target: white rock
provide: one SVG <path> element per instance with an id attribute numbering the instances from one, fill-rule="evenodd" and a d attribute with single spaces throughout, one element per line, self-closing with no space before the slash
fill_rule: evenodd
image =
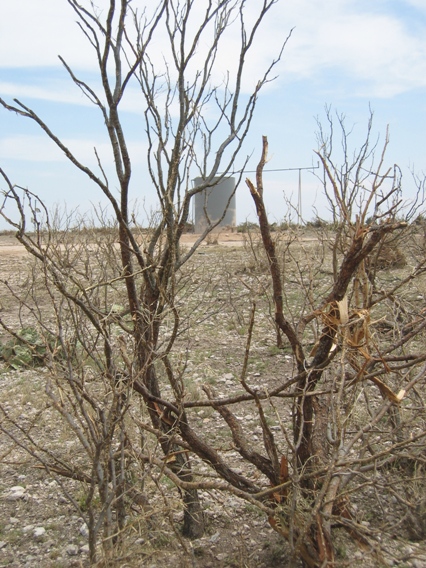
<path id="1" fill-rule="evenodd" d="M 24 493 L 9 493 L 9 495 L 6 495 L 6 501 L 19 501 L 19 499 L 22 499 L 24 495 Z"/>
<path id="2" fill-rule="evenodd" d="M 46 529 L 43 527 L 36 527 L 33 532 L 34 536 L 34 537 L 38 538 L 42 536 L 46 533 Z"/>
<path id="3" fill-rule="evenodd" d="M 18 500 L 24 497 L 25 493 L 25 488 L 21 486 L 13 486 L 9 491 L 5 498 L 9 501 L 13 501 Z"/>
<path id="4" fill-rule="evenodd" d="M 18 486 L 13 486 L 10 490 L 10 492 L 25 492 L 25 488 L 23 486 L 17 485 Z"/>
<path id="5" fill-rule="evenodd" d="M 80 527 L 79 531 L 82 536 L 86 538 L 89 534 L 89 531 L 86 523 L 83 523 Z"/>
<path id="6" fill-rule="evenodd" d="M 75 556 L 78 554 L 79 550 L 78 546 L 73 544 L 69 544 L 65 549 L 66 554 L 69 556 Z"/>

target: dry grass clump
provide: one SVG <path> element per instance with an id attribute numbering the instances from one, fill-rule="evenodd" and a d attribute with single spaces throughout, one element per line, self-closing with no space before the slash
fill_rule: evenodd
<path id="1" fill-rule="evenodd" d="M 394 268 L 404 268 L 407 264 L 407 260 L 406 256 L 397 243 L 393 241 L 385 242 L 379 247 L 376 255 L 370 258 L 370 268 L 376 270 L 388 270 Z"/>

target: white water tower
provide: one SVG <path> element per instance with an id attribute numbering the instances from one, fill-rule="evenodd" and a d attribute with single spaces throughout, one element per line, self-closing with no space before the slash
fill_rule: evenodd
<path id="1" fill-rule="evenodd" d="M 211 187 L 204 189 L 194 196 L 194 227 L 195 233 L 202 233 L 209 225 L 221 220 L 216 228 L 227 226 L 236 227 L 236 209 L 235 180 L 232 176 L 226 178 L 213 178 Z M 193 180 L 195 188 L 199 187 L 205 183 L 202 177 L 198 177 Z"/>

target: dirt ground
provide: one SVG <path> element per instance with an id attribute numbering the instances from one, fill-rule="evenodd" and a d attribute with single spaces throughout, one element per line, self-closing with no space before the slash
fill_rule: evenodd
<path id="1" fill-rule="evenodd" d="M 202 387 L 204 383 L 223 395 L 234 393 L 238 386 L 246 344 L 246 335 L 252 298 L 256 296 L 259 307 L 248 370 L 248 380 L 253 387 L 273 388 L 277 381 L 293 374 L 292 358 L 288 350 L 277 350 L 275 342 L 275 333 L 269 313 L 268 276 L 254 264 L 243 234 L 223 232 L 203 243 L 192 261 L 194 295 L 183 308 L 189 310 L 194 327 L 177 342 L 178 355 L 186 358 L 186 387 L 195 400 L 203 396 Z M 78 482 L 47 475 L 38 462 L 19 445 L 19 436 L 14 440 L 0 432 L 0 566 L 62 568 L 88 566 L 87 525 L 71 501 L 81 505 L 83 488 Z M 179 495 L 169 487 L 167 522 L 161 520 L 147 531 L 144 511 L 136 506 L 129 524 L 131 528 L 128 546 L 121 560 L 110 566 L 160 568 L 171 565 L 181 568 L 252 568 L 297 567 L 299 562 L 292 562 L 287 545 L 271 528 L 266 517 L 249 504 L 231 495 L 202 492 L 207 521 L 207 532 L 201 539 L 191 542 L 176 536 L 182 517 Z M 388 531 L 377 537 L 377 545 L 386 552 L 374 555 L 353 543 L 344 531 L 337 531 L 338 566 L 426 568 L 426 544 L 424 540 L 411 538 L 405 526 L 406 511 L 394 492 L 385 490 L 390 478 L 386 472 L 377 474 L 377 487 L 367 484 L 365 492 L 354 498 L 354 506 L 368 512 L 358 521 L 373 532 L 379 526 L 388 527 Z M 0 405 L 15 421 L 29 429 L 39 447 L 52 447 L 67 460 L 79 455 L 78 443 L 68 437 L 55 412 L 46 407 L 44 391 L 49 375 L 45 367 L 12 369 L 0 361 Z M 2 281 L 25 293 L 30 271 L 29 257 L 24 248 L 15 242 L 13 236 L 3 234 L 0 238 L 0 268 Z M 244 471 L 246 465 L 222 430 L 210 409 L 199 408 L 192 412 L 191 419 L 233 463 L 235 471 Z M 0 316 L 5 323 L 15 328 L 22 325 L 21 315 L 13 298 L 7 296 L 3 287 L 0 297 Z M 244 416 L 244 425 L 250 433 L 253 445 L 261 444 L 262 432 L 254 408 L 246 407 L 236 416 Z M 307 264 L 297 266 L 302 273 L 317 253 L 316 240 L 304 234 L 303 245 L 307 250 Z M 271 409 L 268 419 L 277 436 L 281 430 Z M 287 292 L 297 298 L 298 284 L 288 280 Z M 279 419 L 290 421 L 290 407 L 283 407 Z M 196 241 L 194 235 L 186 234 L 182 243 L 188 245 Z M 197 278 L 206 283 L 200 292 Z M 0 333 L 0 342 L 7 340 L 4 331 Z M 328 268 L 324 265 L 321 270 L 327 275 Z"/>
<path id="2" fill-rule="evenodd" d="M 7 234 L 0 234 L 0 262 L 2 258 L 10 259 L 14 257 L 20 257 L 27 254 L 24 246 L 18 243 L 13 235 Z M 220 232 L 211 236 L 209 240 L 202 243 L 201 247 L 209 246 L 209 244 L 214 244 L 227 247 L 238 246 L 243 246 L 244 242 L 244 235 L 240 233 L 226 231 L 228 232 Z M 185 245 L 189 245 L 194 244 L 199 235 L 187 233 L 182 236 L 181 242 Z"/>
<path id="3" fill-rule="evenodd" d="M 33 458 L 0 432 L 0 566 L 44 568 L 64 568 L 88 565 L 87 528 L 84 521 L 64 493 L 79 494 L 76 481 L 61 480 L 62 486 L 45 472 Z M 151 536 L 157 543 L 153 549 L 147 545 L 145 536 L 133 539 L 134 559 L 130 564 L 120 562 L 116 565 L 159 568 L 167 564 L 182 567 L 217 568 L 231 566 L 271 568 L 279 563 L 286 565 L 286 551 L 281 540 L 270 527 L 266 518 L 260 516 L 244 503 L 232 497 L 217 498 L 205 493 L 203 500 L 206 504 L 207 531 L 204 537 L 186 545 L 183 550 L 168 527 L 158 528 Z M 26 425 L 43 410 L 43 390 L 48 373 L 44 368 L 12 370 L 0 362 L 0 404 Z M 23 289 L 26 285 L 29 257 L 24 247 L 16 242 L 12 235 L 0 235 L 0 278 Z M 236 349 L 242 351 L 244 343 L 236 332 L 235 339 L 230 345 L 229 338 L 217 344 L 218 336 L 204 343 L 201 351 L 209 351 L 200 362 L 188 362 L 196 382 L 211 371 L 211 365 L 223 360 L 224 350 L 234 355 Z M 241 251 L 245 240 L 241 234 L 227 232 L 217 235 L 201 245 L 198 258 L 205 264 L 206 257 L 221 258 L 222 252 L 235 247 Z M 43 429 L 39 433 L 41 442 L 63 435 L 56 416 L 44 413 Z M 240 368 L 240 362 L 222 365 L 218 380 L 221 387 L 231 387 Z M 2 305 L 1 316 L 12 326 L 19 327 L 12 302 L 2 294 L 0 301 Z M 214 432 L 215 422 L 208 413 L 201 411 L 197 419 Z M 186 233 L 182 240 L 184 245 L 192 245 L 198 236 Z M 180 505 L 172 516 L 178 525 L 182 521 Z M 66 441 L 66 452 L 73 450 L 72 441 Z M 196 348 L 200 349 L 201 338 L 195 338 Z M 0 334 L 0 340 L 7 341 L 4 332 Z"/>

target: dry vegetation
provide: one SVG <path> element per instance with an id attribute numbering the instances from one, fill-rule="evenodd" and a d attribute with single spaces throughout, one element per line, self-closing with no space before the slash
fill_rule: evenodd
<path id="1" fill-rule="evenodd" d="M 207 398 L 247 398 L 247 388 L 257 393 L 273 393 L 276 388 L 291 382 L 295 374 L 293 354 L 288 343 L 278 350 L 266 258 L 257 233 L 246 236 L 244 246 L 203 246 L 185 267 L 176 285 L 176 305 L 180 315 L 180 330 L 171 356 L 181 381 L 182 397 L 192 428 L 227 461 L 233 471 L 267 490 L 268 482 L 241 454 L 224 415 L 215 412 Z M 68 421 L 58 419 L 58 407 L 72 403 L 69 383 L 64 383 L 61 354 L 49 348 L 41 366 L 2 363 L 1 437 L 2 471 L 2 561 L 4 565 L 68 566 L 87 557 L 87 536 L 79 531 L 92 513 L 97 519 L 105 507 L 96 491 L 91 495 L 91 458 Z M 387 399 L 379 384 L 365 379 L 349 385 L 342 401 L 350 439 L 369 425 L 345 459 L 353 460 L 349 470 L 356 472 L 340 492 L 351 513 L 346 529 L 336 512 L 334 542 L 339 567 L 358 560 L 366 566 L 391 564 L 419 566 L 426 562 L 424 500 L 424 379 L 407 388 L 415 374 L 402 371 L 399 380 L 390 372 L 385 384 L 393 394 L 408 389 L 405 396 L 372 421 Z M 230 486 L 225 487 L 209 465 L 191 455 L 193 475 L 199 485 L 207 522 L 206 535 L 191 544 L 180 536 L 181 508 L 178 492 L 158 446 L 158 434 L 151 433 L 144 406 L 135 392 L 125 388 L 126 416 L 119 428 L 126 439 L 126 513 L 119 546 L 112 551 L 108 565 L 132 566 L 174 562 L 182 566 L 291 566 L 291 548 L 271 530 L 261 501 L 240 500 Z M 309 301 L 314 304 L 329 290 L 335 232 L 295 230 L 275 234 L 285 285 L 285 306 L 295 323 Z M 26 254 L 10 259 L 2 255 L 2 324 L 15 332 L 30 327 L 46 338 L 57 322 L 58 300 L 47 293 L 43 274 Z M 362 348 L 383 351 L 419 326 L 423 329 L 424 276 L 408 281 L 404 289 L 362 315 L 363 345 L 349 345 L 355 359 Z M 67 254 L 74 270 L 87 271 L 90 257 L 90 281 L 112 280 L 116 248 L 113 237 L 93 233 L 89 239 L 67 234 Z M 278 396 L 262 398 L 263 415 L 278 452 L 291 460 L 294 407 L 291 386 Z M 76 365 L 85 381 L 82 391 L 93 399 L 92 408 L 110 410 L 113 396 L 107 379 L 101 380 L 90 353 L 83 349 L 67 324 L 67 308 L 61 304 L 61 324 L 75 351 Z M 398 246 L 405 251 L 406 265 L 377 266 L 375 285 L 378 290 L 394 288 L 407 279 L 421 255 L 421 228 L 413 226 L 398 238 Z M 252 451 L 264 452 L 264 426 L 254 399 L 232 403 L 232 414 Z M 295 480 L 274 512 L 276 521 L 288 523 L 289 514 L 297 528 L 310 520 L 313 495 L 294 494 L 300 484 Z M 111 312 L 122 308 L 124 290 L 122 280 L 103 291 Z M 167 344 L 173 331 L 173 319 L 164 319 L 159 348 Z M 305 343 L 314 348 L 321 328 L 307 325 Z M 409 350 L 412 354 L 424 352 L 424 336 L 419 332 Z M 159 368 L 164 399 L 173 399 L 172 388 Z M 26 490 L 19 499 L 10 500 L 10 488 L 21 485 Z M 47 529 L 39 539 L 31 536 L 38 525 Z M 68 555 L 67 546 L 74 544 L 79 551 L 77 557 Z M 253 327 L 249 355 L 245 362 L 251 323 Z M 122 333 L 117 325 L 115 340 L 121 342 Z M 1 339 L 3 345 L 11 340 L 3 331 Z M 328 446 L 332 452 L 332 433 L 328 432 Z M 329 389 L 327 378 L 320 391 Z M 14 289 L 21 300 L 9 293 Z"/>
<path id="2" fill-rule="evenodd" d="M 26 252 L 4 262 L 1 278 L 1 393 L 0 414 L 2 478 L 0 561 L 11 566 L 62 566 L 86 564 L 105 566 L 296 566 L 319 567 L 400 565 L 418 568 L 426 565 L 424 381 L 426 374 L 424 298 L 426 262 L 422 222 L 413 223 L 425 202 L 426 177 L 416 178 L 417 196 L 411 204 L 404 201 L 400 170 L 385 168 L 388 134 L 380 149 L 373 134 L 371 113 L 362 145 L 354 150 L 344 117 L 326 109 L 324 126 L 318 125 L 319 182 L 332 224 L 320 222 L 308 232 L 299 228 L 271 232 L 263 199 L 263 169 L 268 159 L 265 137 L 255 180 L 246 180 L 258 214 L 259 232 L 246 234 L 245 247 L 216 246 L 218 219 L 207 218 L 204 234 L 184 243 L 194 196 L 233 174 L 240 184 L 245 164 L 244 147 L 261 89 L 271 80 L 288 38 L 277 48 L 277 56 L 245 92 L 246 66 L 254 50 L 257 31 L 277 0 L 261 1 L 248 21 L 244 0 L 207 1 L 201 14 L 193 1 L 160 0 L 139 12 L 129 0 L 109 0 L 109 11 L 98 11 L 94 3 L 68 0 L 85 38 L 93 49 L 101 80 L 89 85 L 61 60 L 74 85 L 95 106 L 113 152 L 113 162 L 104 165 L 95 148 L 96 168 L 81 162 L 39 115 L 19 100 L 0 102 L 3 108 L 37 124 L 63 154 L 93 185 L 93 195 L 106 199 L 114 218 L 94 208 L 98 230 L 76 215 L 51 214 L 42 197 L 18 185 L 0 168 L 2 180 L 0 213 Z M 132 166 L 141 159 L 127 145 L 121 105 L 128 87 L 138 88 L 144 122 L 140 137 L 146 148 L 147 180 L 134 180 Z M 137 232 L 131 204 L 141 191 L 156 191 L 159 206 L 148 230 Z M 239 42 L 229 74 L 215 86 L 224 38 L 229 31 Z M 192 188 L 194 172 L 204 180 Z M 157 58 L 160 39 L 164 58 Z"/>

